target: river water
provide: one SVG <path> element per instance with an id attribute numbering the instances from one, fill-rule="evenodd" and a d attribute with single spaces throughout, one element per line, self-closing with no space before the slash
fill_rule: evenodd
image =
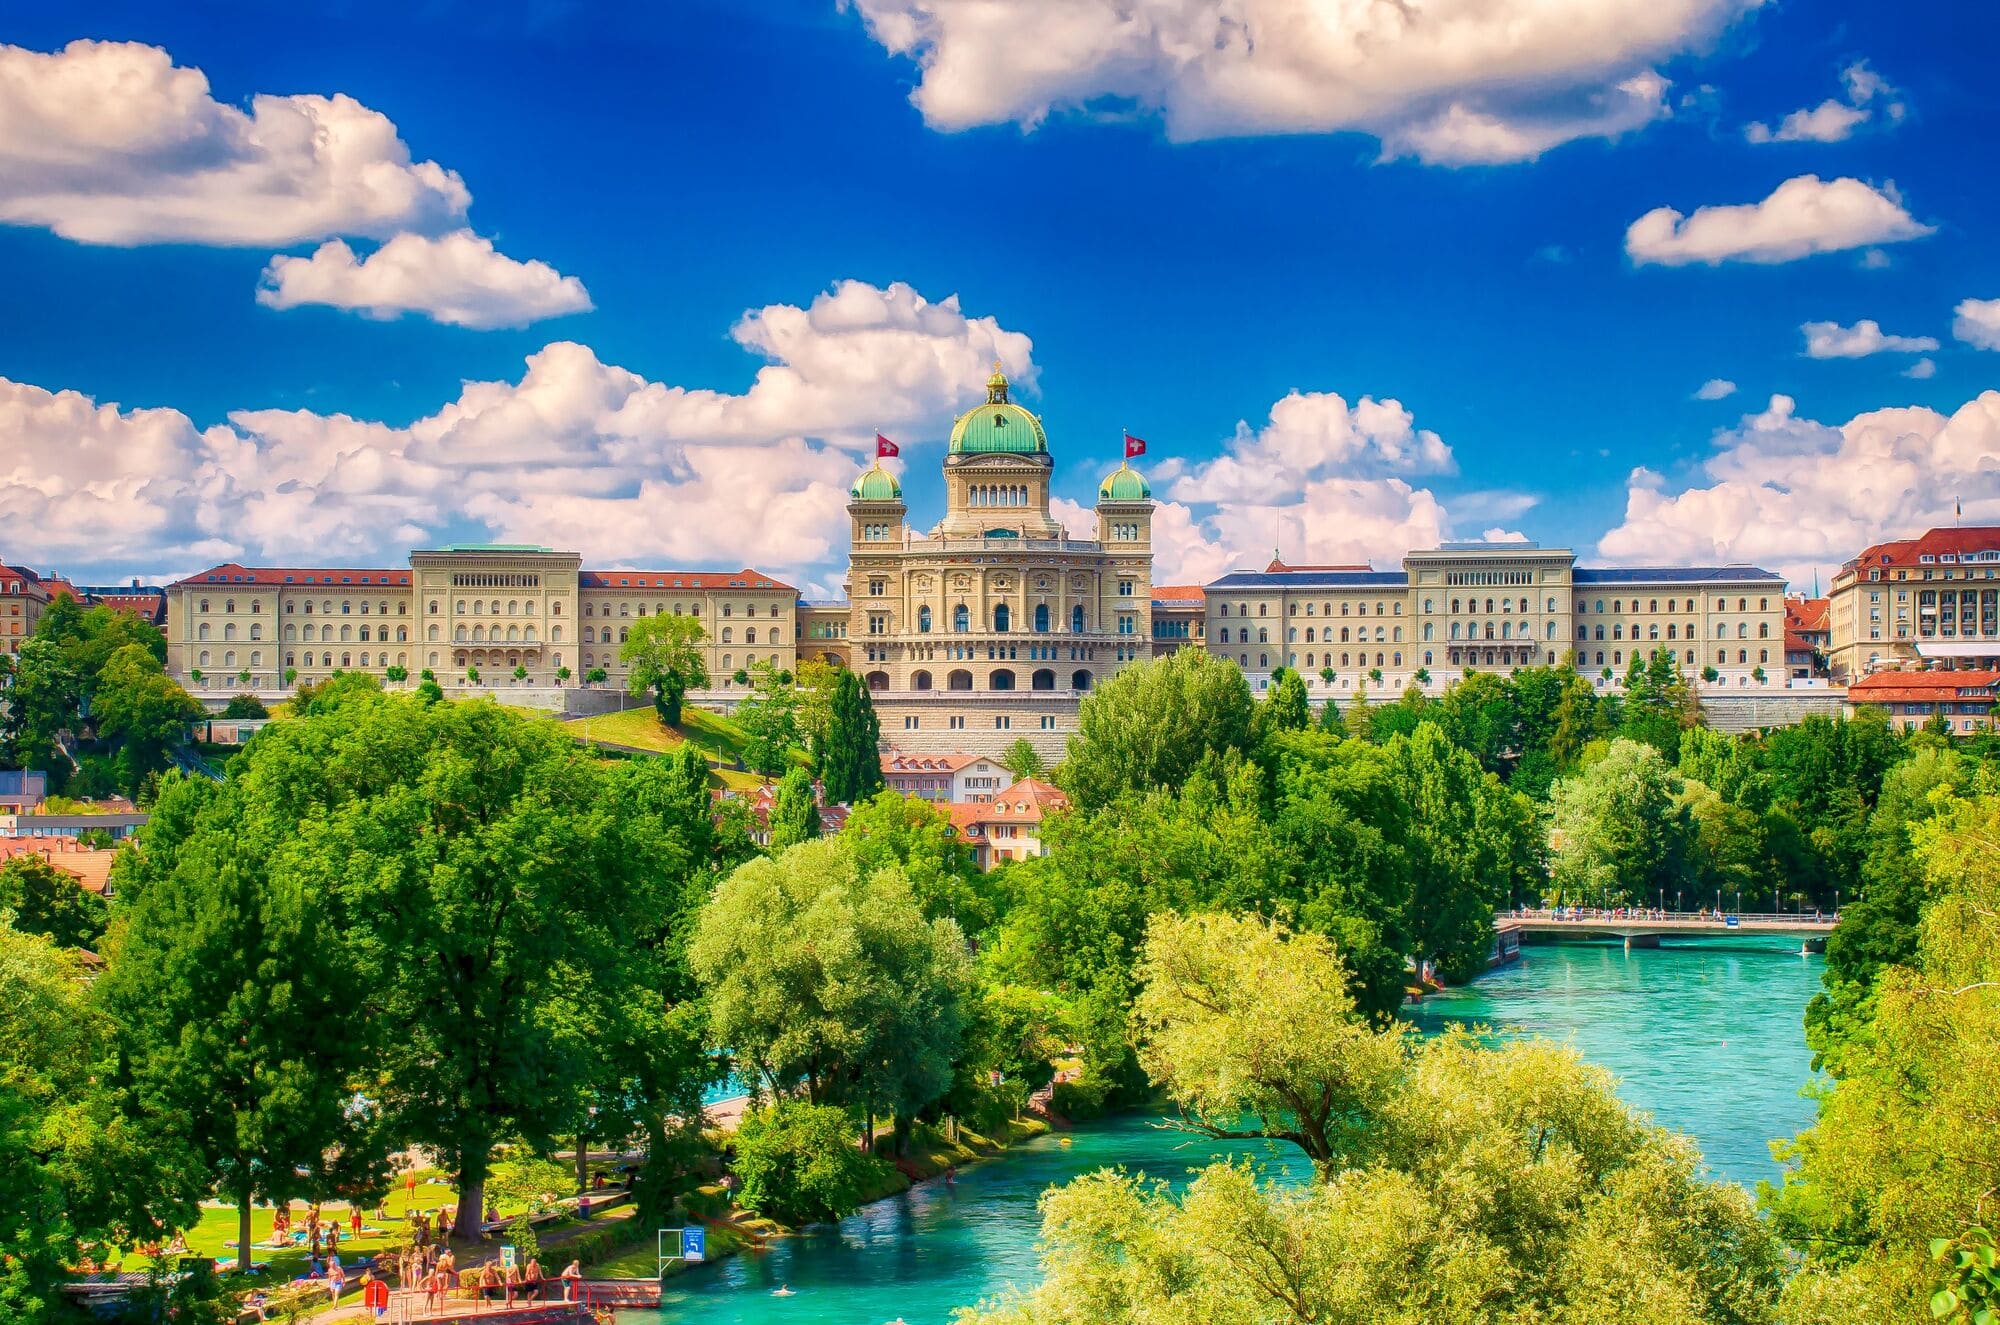
<path id="1" fill-rule="evenodd" d="M 1521 961 L 1425 1002 L 1411 1017 L 1425 1030 L 1460 1021 L 1572 1041 L 1586 1058 L 1615 1072 L 1626 1100 L 1696 1138 L 1716 1175 L 1748 1184 L 1777 1174 L 1766 1144 L 1809 1123 L 1812 1105 L 1798 1094 L 1810 1075 L 1800 1016 L 1818 985 L 1820 958 L 1799 955 L 1796 940 L 1745 936 L 1627 953 L 1617 944 L 1530 946 Z M 1292 1147 L 1198 1141 L 1127 1116 L 1032 1142 L 961 1173 L 954 1188 L 935 1181 L 869 1207 L 852 1218 L 668 1280 L 661 1313 L 620 1313 L 634 1325 L 684 1321 L 712 1325 L 877 1325 L 900 1318 L 910 1325 L 944 1325 L 955 1308 L 1036 1280 L 1037 1199 L 1047 1187 L 1109 1165 L 1179 1182 L 1217 1156 L 1250 1154 L 1303 1181 L 1310 1168 Z"/>

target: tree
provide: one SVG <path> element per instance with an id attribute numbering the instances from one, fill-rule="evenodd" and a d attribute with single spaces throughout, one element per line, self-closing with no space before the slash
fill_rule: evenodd
<path id="1" fill-rule="evenodd" d="M 1021 737 L 1012 742 L 998 761 L 1017 779 L 1040 778 L 1047 772 L 1045 762 L 1032 741 L 1025 737 Z"/>
<path id="2" fill-rule="evenodd" d="M 1253 703 L 1246 680 L 1234 664 L 1198 649 L 1182 650 L 1120 671 L 1083 700 L 1061 773 L 1065 788 L 1080 808 L 1091 809 L 1108 803 L 1125 792 L 1178 787 L 1199 767 L 1250 746 Z"/>
<path id="3" fill-rule="evenodd" d="M 1372 728 L 1372 718 L 1366 683 L 1356 689 L 1343 718 L 1346 734 L 1351 738 L 1365 740 L 1369 738 Z"/>
<path id="4" fill-rule="evenodd" d="M 871 698 L 860 678 L 843 667 L 834 674 L 824 737 L 816 743 L 816 762 L 829 804 L 858 804 L 883 788 L 880 727 Z M 817 688 L 801 686 L 801 695 L 817 694 Z"/>
<path id="5" fill-rule="evenodd" d="M 798 722 L 800 698 L 792 676 L 767 660 L 754 665 L 746 674 L 754 693 L 738 703 L 734 717 L 744 733 L 742 747 L 744 760 L 753 770 L 768 778 L 781 773 L 801 738 Z M 841 756 L 849 765 L 842 776 L 851 774 L 852 751 Z"/>
<path id="6" fill-rule="evenodd" d="M 194 1158 L 132 1109 L 117 1079 L 116 1027 L 95 1000 L 76 954 L 0 923 L 0 1319 L 37 1323 L 64 1320 L 58 1288 L 87 1245 L 104 1241 L 127 1247 L 196 1221 L 206 1184 Z"/>
<path id="7" fill-rule="evenodd" d="M 41 936 L 66 949 L 94 949 L 107 928 L 109 912 L 104 899 L 84 888 L 77 879 L 39 855 L 25 854 L 8 859 L 0 868 L 0 918 L 24 933 Z"/>
<path id="8" fill-rule="evenodd" d="M 1635 650 L 1628 668 L 1622 734 L 1629 739 L 1648 743 L 1669 759 L 1678 755 L 1680 732 L 1699 720 L 1699 704 L 1682 676 L 1678 654 L 1672 649 L 1657 648 L 1645 659 Z"/>
<path id="9" fill-rule="evenodd" d="M 854 851 L 857 867 L 865 876 L 890 865 L 901 869 L 927 919 L 952 918 L 967 935 L 979 932 L 995 918 L 995 908 L 973 854 L 944 809 L 929 802 L 886 789 L 852 807 L 841 833 Z"/>
<path id="10" fill-rule="evenodd" d="M 477 685 L 480 683 L 480 670 L 475 666 L 469 666 L 466 670 L 465 675 L 465 679 L 468 684 Z"/>
<path id="11" fill-rule="evenodd" d="M 950 919 L 926 920 L 901 870 L 892 865 L 863 876 L 849 841 L 832 837 L 803 843 L 775 857 L 752 860 L 733 871 L 699 915 L 689 953 L 692 968 L 708 995 L 711 1037 L 776 1094 L 801 1089 L 809 1102 L 849 1105 L 870 1115 L 893 1113 L 901 1136 L 916 1113 L 948 1089 L 972 973 L 960 928 Z"/>
<path id="12" fill-rule="evenodd" d="M 769 828 L 772 850 L 779 852 L 820 835 L 822 828 L 814 783 L 805 769 L 795 767 L 787 771 L 779 783 L 770 814 Z"/>
<path id="13" fill-rule="evenodd" d="M 71 765 L 58 748 L 60 739 L 77 725 L 84 694 L 85 679 L 59 643 L 43 635 L 38 624 L 37 634 L 22 642 L 15 659 L 3 717 L 6 743 L 20 767 L 50 772 L 52 786 L 60 786 Z"/>
<path id="14" fill-rule="evenodd" d="M 529 674 L 528 670 L 524 664 L 517 664 L 510 675 L 517 683 L 526 680 Z"/>
<path id="15" fill-rule="evenodd" d="M 655 709 L 662 724 L 678 727 L 686 691 L 707 686 L 709 679 L 699 642 L 706 636 L 698 618 L 677 614 L 657 614 L 637 620 L 620 646 L 619 659 L 628 669 L 627 686 L 632 695 L 652 694 Z"/>
<path id="16" fill-rule="evenodd" d="M 233 696 L 223 710 L 222 717 L 232 719 L 263 719 L 269 716 L 268 710 L 256 694 L 247 692 Z"/>
<path id="17" fill-rule="evenodd" d="M 1532 807 L 1426 721 L 1409 738 L 1398 737 L 1388 748 L 1408 817 L 1403 841 L 1411 879 L 1408 928 L 1412 956 L 1435 962 L 1446 979 L 1463 980 L 1478 972 L 1493 942 L 1493 915 L 1517 887 L 1540 874 L 1535 868 L 1536 832 Z"/>
<path id="18" fill-rule="evenodd" d="M 1682 781 L 1653 746 L 1621 738 L 1613 742 L 1606 757 L 1556 784 L 1551 804 L 1552 878 L 1560 896 L 1568 901 L 1608 905 L 1638 901 L 1687 889 L 1694 879 L 1695 832 L 1687 806 L 1681 799 Z"/>
<path id="19" fill-rule="evenodd" d="M 352 995 L 335 1018 L 343 1035 L 375 1055 L 371 1098 L 398 1141 L 430 1148 L 456 1175 L 459 1232 L 475 1236 L 493 1146 L 504 1138 L 540 1148 L 574 1120 L 572 1084 L 590 1078 L 603 1052 L 588 1013 L 622 994 L 632 908 L 656 906 L 654 894 L 634 882 L 650 864 L 608 827 L 616 811 L 597 763 L 576 758 L 574 743 L 549 724 L 527 721 L 494 704 L 430 704 L 382 694 L 369 677 L 342 677 L 326 686 L 299 717 L 270 727 L 230 765 L 243 848 L 215 844 L 212 857 L 300 890 L 325 925 L 343 941 L 319 945 L 343 957 Z"/>
<path id="20" fill-rule="evenodd" d="M 1790 1318 L 1844 1324 L 1929 1321 L 1932 1293 L 1954 1285 L 1932 1258 L 1931 1239 L 1962 1244 L 1991 1226 L 1994 1162 L 1990 1140 L 2000 1129 L 2000 797 L 1986 794 L 1956 803 L 1913 830 L 1914 852 L 1933 898 L 1925 912 L 1912 962 L 1880 968 L 1865 1032 L 1846 1039 L 1832 1088 L 1820 1095 L 1818 1120 L 1782 1155 L 1791 1163 L 1781 1188 L 1764 1192 L 1777 1231 L 1805 1257 L 1805 1269 L 1788 1288 Z M 1969 1314 L 1945 1303 L 1943 1314 L 1962 1320 Z"/>
<path id="21" fill-rule="evenodd" d="M 1461 1029 L 1420 1042 L 1399 1029 L 1365 1030 L 1348 1019 L 1336 955 L 1256 921 L 1170 921 L 1148 945 L 1148 986 L 1134 1019 L 1147 1055 L 1183 1104 L 1198 1100 L 1212 1123 L 1243 1115 L 1276 1119 L 1267 1132 L 1324 1136 L 1326 1158 L 1310 1184 L 1263 1183 L 1248 1162 L 1209 1165 L 1180 1196 L 1122 1171 L 1099 1171 L 1044 1197 L 1044 1283 L 966 1316 L 968 1325 L 1085 1321 L 1125 1325 L 1205 1325 L 1219 1321 L 1318 1322 L 1491 1321 L 1514 1325 L 1581 1320 L 1623 1325 L 1769 1322 L 1782 1271 L 1780 1253 L 1740 1187 L 1706 1180 L 1693 1146 L 1648 1124 L 1617 1099 L 1610 1076 L 1560 1045 L 1522 1040 L 1491 1049 Z M 1315 1131 L 1297 1122 L 1327 1118 Z"/>
<path id="22" fill-rule="evenodd" d="M 176 831 L 149 833 L 125 932 L 104 985 L 104 999 L 123 1029 L 137 1096 L 151 1115 L 168 1120 L 238 1210 L 239 1264 L 247 1269 L 254 1251 L 250 1234 L 253 1202 L 325 1197 L 381 1177 L 383 1151 L 375 1113 L 349 1107 L 363 1081 L 371 1038 L 353 1015 L 360 1001 L 358 967 L 323 896 L 310 889 L 296 866 L 301 844 L 270 836 L 280 826 L 246 808 L 243 785 L 231 781 L 210 794 L 175 786 L 162 795 L 199 808 Z"/>
<path id="23" fill-rule="evenodd" d="M 872 1188 L 881 1183 L 884 1166 L 880 1160 L 858 1149 L 844 1109 L 798 1101 L 782 1101 L 746 1114 L 734 1138 L 735 1171 L 743 1183 L 737 1199 L 746 1208 L 786 1224 L 796 1226 L 838 1220 L 857 1210 Z"/>
<path id="24" fill-rule="evenodd" d="M 586 672 L 585 679 L 590 685 L 603 685 L 608 680 L 608 672 L 603 667 L 593 667 Z"/>
<path id="25" fill-rule="evenodd" d="M 146 780 L 167 767 L 169 750 L 187 739 L 189 726 L 205 716 L 204 708 L 166 674 L 160 662 L 142 644 L 123 646 L 106 661 L 98 675 L 92 709 L 99 736 L 119 745 L 118 762 L 121 781 L 128 794 L 136 795 Z"/>
<path id="26" fill-rule="evenodd" d="M 384 673 L 385 679 L 391 683 L 400 685 L 408 680 L 410 674 L 406 666 L 398 664 L 388 667 Z"/>
<path id="27" fill-rule="evenodd" d="M 567 666 L 562 666 L 557 668 L 555 674 L 559 684 L 567 682 L 573 674 L 572 669 Z"/>
<path id="28" fill-rule="evenodd" d="M 1311 725 L 1310 705 L 1303 679 L 1290 668 L 1280 667 L 1273 676 L 1271 688 L 1255 713 L 1254 726 L 1260 738 L 1270 732 L 1303 730 Z"/>
<path id="29" fill-rule="evenodd" d="M 1141 1064 L 1181 1110 L 1184 1125 L 1213 1137 L 1266 1137 L 1296 1144 L 1320 1169 L 1329 1169 L 1351 1152 L 1358 1139 L 1349 1131 L 1380 1108 L 1382 1094 L 1399 1078 L 1404 1054 L 1401 1032 L 1371 1031 L 1355 1014 L 1345 971 L 1332 944 L 1320 935 L 1293 933 L 1253 916 L 1154 916 L 1135 974 L 1140 987 L 1132 1018 Z"/>

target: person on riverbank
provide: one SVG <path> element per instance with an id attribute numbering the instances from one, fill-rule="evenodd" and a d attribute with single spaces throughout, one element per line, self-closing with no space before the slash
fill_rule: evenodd
<path id="1" fill-rule="evenodd" d="M 346 1287 L 346 1273 L 340 1261 L 337 1251 L 329 1251 L 326 1270 L 326 1281 L 330 1302 L 337 1304 Z"/>
<path id="2" fill-rule="evenodd" d="M 582 1278 L 582 1273 L 579 1260 L 573 1259 L 562 1271 L 560 1276 L 563 1282 L 563 1301 L 568 1302 L 576 1302 Z"/>
<path id="3" fill-rule="evenodd" d="M 422 1283 L 427 1311 L 434 1314 L 441 1310 L 443 1297 L 446 1287 L 446 1279 L 443 1273 L 433 1266 L 424 1277 Z"/>
<path id="4" fill-rule="evenodd" d="M 504 1268 L 503 1280 L 505 1305 L 511 1308 L 514 1304 L 520 1288 L 522 1276 L 518 1266 L 511 1264 Z"/>
<path id="5" fill-rule="evenodd" d="M 522 1271 L 522 1281 L 523 1295 L 527 1300 L 540 1302 L 542 1296 L 542 1283 L 543 1273 L 537 1256 L 530 1254 Z"/>
<path id="6" fill-rule="evenodd" d="M 491 1261 L 482 1265 L 478 1273 L 478 1284 L 477 1299 L 480 1310 L 484 1310 L 487 1300 L 494 1296 L 500 1284 L 499 1276 Z"/>

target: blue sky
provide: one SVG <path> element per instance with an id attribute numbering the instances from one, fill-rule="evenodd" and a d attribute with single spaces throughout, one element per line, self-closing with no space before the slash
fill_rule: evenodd
<path id="1" fill-rule="evenodd" d="M 876 0 L 651 6 L 210 3 L 12 7 L 0 27 L 0 258 L 10 297 L 0 343 L 0 558 L 84 576 L 182 573 L 217 560 L 391 564 L 411 545 L 486 535 L 579 547 L 594 564 L 760 566 L 821 590 L 839 582 L 844 489 L 878 427 L 902 442 L 914 523 L 935 519 L 942 434 L 1000 352 L 1047 423 L 1064 498 L 1087 503 L 1125 428 L 1147 438 L 1164 535 L 1160 578 L 1202 578 L 1268 557 L 1387 562 L 1428 535 L 1523 534 L 1600 560 L 1757 561 L 1805 580 L 1877 537 L 1965 515 L 2000 522 L 2000 267 L 1990 52 L 2000 21 L 1986 6 L 1754 5 L 1735 0 L 1428 0 L 1404 32 L 1356 34 L 1305 0 L 1238 0 L 1230 26 L 1179 0 Z"/>

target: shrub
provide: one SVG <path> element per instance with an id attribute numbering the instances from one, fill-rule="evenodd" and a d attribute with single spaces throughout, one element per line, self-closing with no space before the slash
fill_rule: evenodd
<path id="1" fill-rule="evenodd" d="M 857 1149 L 855 1127 L 844 1110 L 830 1106 L 788 1101 L 746 1115 L 737 1134 L 735 1169 L 743 1184 L 738 1200 L 745 1207 L 792 1226 L 836 1220 L 858 1209 L 866 1193 L 881 1181 L 886 1163 Z"/>
<path id="2" fill-rule="evenodd" d="M 223 711 L 222 716 L 231 719 L 262 719 L 269 717 L 267 708 L 254 693 L 240 693 L 232 697 Z"/>

